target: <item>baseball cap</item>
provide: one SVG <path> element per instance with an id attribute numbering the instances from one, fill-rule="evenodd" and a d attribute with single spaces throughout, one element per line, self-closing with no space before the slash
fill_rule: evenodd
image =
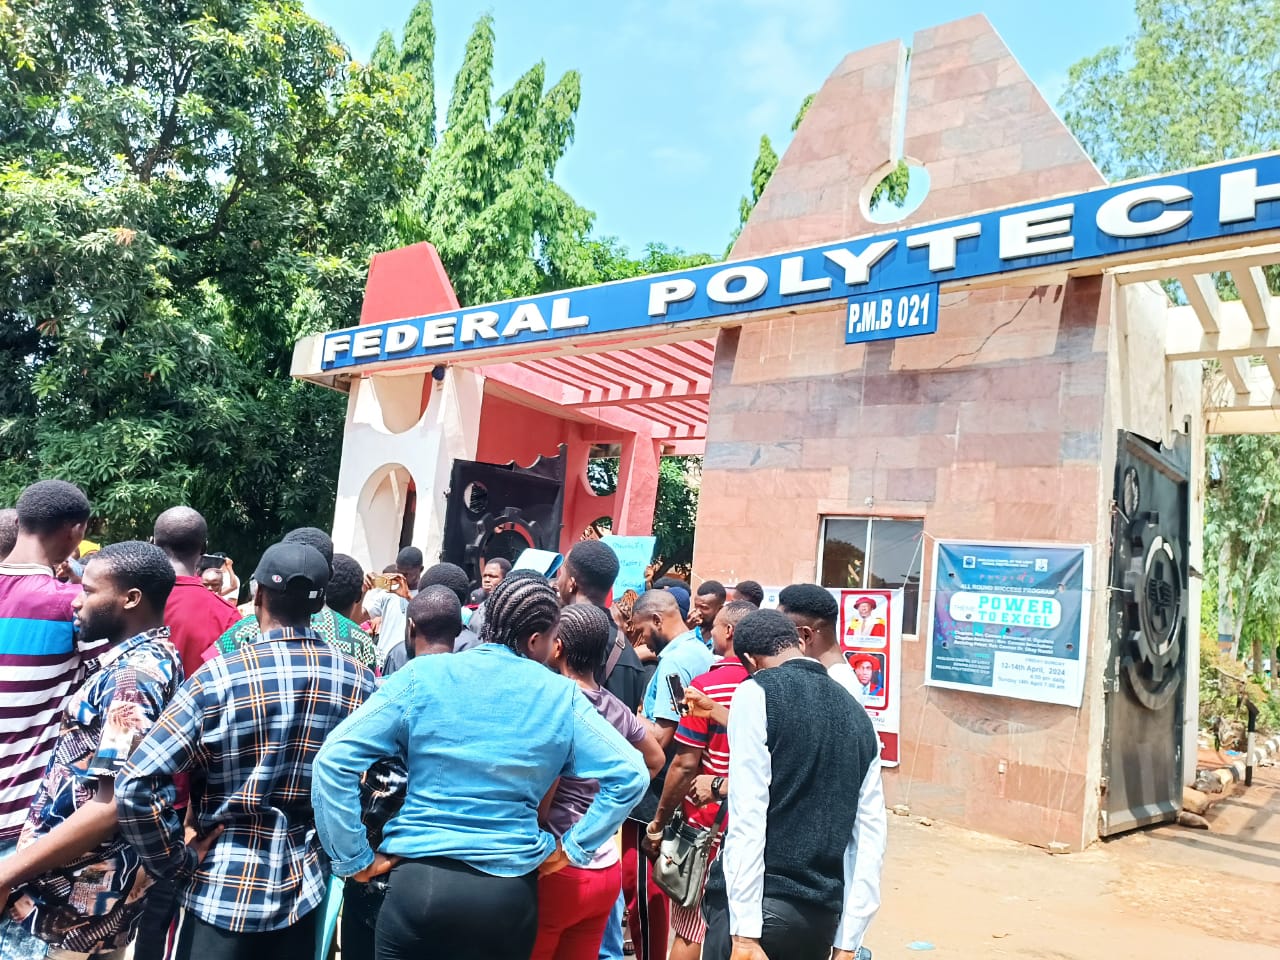
<path id="1" fill-rule="evenodd" d="M 667 587 L 666 590 L 674 596 L 683 618 L 688 618 L 691 597 L 689 591 L 681 587 Z"/>
<path id="2" fill-rule="evenodd" d="M 321 552 L 309 544 L 298 542 L 281 542 L 268 547 L 261 557 L 253 576 L 259 588 L 271 591 L 304 594 L 312 600 L 321 596 L 329 580 L 329 566 Z"/>

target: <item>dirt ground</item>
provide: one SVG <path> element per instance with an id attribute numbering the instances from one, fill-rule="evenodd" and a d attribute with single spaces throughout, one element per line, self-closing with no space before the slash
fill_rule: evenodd
<path id="1" fill-rule="evenodd" d="M 1258 768 L 1253 787 L 1217 804 L 1210 812 L 1211 830 L 1194 830 L 1171 825 L 1137 832 L 1096 845 L 1083 853 L 1060 856 L 937 823 L 927 827 L 911 819 L 890 816 L 890 848 L 884 877 L 883 904 L 867 940 L 877 960 L 916 958 L 1016 958 L 1160 960 L 1176 957 L 1233 960 L 1280 960 L 1280 926 L 1268 915 L 1280 902 L 1280 767 Z M 933 950 L 910 949 L 912 944 L 932 944 Z"/>

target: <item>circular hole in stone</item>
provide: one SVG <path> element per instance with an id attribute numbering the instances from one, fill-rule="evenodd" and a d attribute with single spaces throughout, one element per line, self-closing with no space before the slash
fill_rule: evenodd
<path id="1" fill-rule="evenodd" d="M 888 224 L 900 222 L 918 209 L 927 197 L 930 187 L 930 177 L 925 167 L 917 162 L 905 159 L 874 173 L 864 188 L 860 198 L 863 216 L 871 222 Z"/>
<path id="2" fill-rule="evenodd" d="M 469 512 L 477 516 L 484 514 L 487 508 L 489 499 L 489 493 L 486 486 L 482 482 L 474 481 L 466 486 L 463 493 L 464 503 Z"/>

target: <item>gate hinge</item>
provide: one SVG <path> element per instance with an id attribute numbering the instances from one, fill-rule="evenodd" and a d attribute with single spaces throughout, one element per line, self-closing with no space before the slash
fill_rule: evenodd
<path id="1" fill-rule="evenodd" d="M 1099 789 L 1100 795 L 1105 796 L 1107 793 L 1109 786 L 1109 777 L 1104 777 L 1100 778 Z"/>

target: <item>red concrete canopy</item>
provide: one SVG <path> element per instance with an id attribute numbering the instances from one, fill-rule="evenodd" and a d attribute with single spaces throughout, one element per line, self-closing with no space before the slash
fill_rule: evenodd
<path id="1" fill-rule="evenodd" d="M 528 397 L 564 408 L 564 416 L 585 423 L 603 424 L 660 441 L 669 453 L 701 454 L 705 439 L 716 337 L 671 341 L 669 331 L 663 341 L 650 346 L 629 346 L 589 353 L 477 366 L 482 375 Z M 377 254 L 372 257 L 360 323 L 371 324 L 458 309 L 460 305 L 435 247 L 425 242 Z M 635 343 L 635 333 L 627 335 L 627 343 Z M 436 362 L 429 358 L 422 362 L 428 367 Z"/>

